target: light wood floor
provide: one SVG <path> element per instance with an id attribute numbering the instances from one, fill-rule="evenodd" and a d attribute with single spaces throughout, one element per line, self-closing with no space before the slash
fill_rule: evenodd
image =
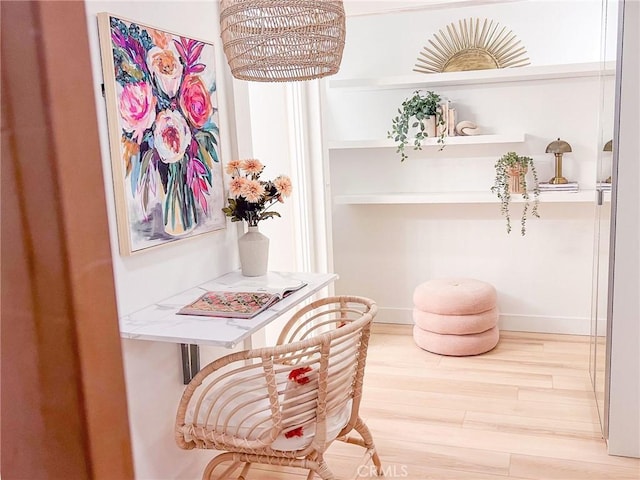
<path id="1" fill-rule="evenodd" d="M 561 335 L 503 332 L 498 346 L 492 351 L 477 357 L 442 357 L 419 349 L 412 341 L 411 327 L 376 324 L 370 343 L 361 413 L 372 432 L 388 478 L 460 480 L 537 479 L 546 480 L 603 479 L 640 480 L 640 460 L 608 455 L 600 431 L 598 416 L 588 372 L 589 346 L 587 337 Z M 327 458 L 330 467 L 339 478 L 372 478 L 368 467 L 357 469 L 362 453 L 359 447 L 336 442 L 330 448 Z M 302 472 L 284 468 L 255 466 L 248 479 L 271 480 L 300 480 Z"/>

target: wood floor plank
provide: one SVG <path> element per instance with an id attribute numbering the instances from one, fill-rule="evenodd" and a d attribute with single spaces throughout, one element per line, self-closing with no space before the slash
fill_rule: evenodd
<path id="1" fill-rule="evenodd" d="M 456 379 L 444 378 L 428 378 L 423 376 L 407 375 L 403 372 L 391 372 L 372 368 L 371 373 L 365 380 L 367 387 L 391 387 L 401 391 L 439 392 L 444 391 L 451 391 L 457 394 L 466 394 L 476 396 L 499 396 L 505 398 L 517 398 L 518 391 L 518 387 L 513 385 L 500 385 L 476 381 L 468 381 Z"/>
<path id="2" fill-rule="evenodd" d="M 549 436 L 560 436 L 572 438 L 601 439 L 602 435 L 600 426 L 597 422 L 571 421 L 560 419 L 526 417 L 518 415 L 510 415 L 467 411 L 463 423 L 463 427 L 506 432 L 538 435 L 542 437 Z"/>
<path id="3" fill-rule="evenodd" d="M 640 466 L 632 467 L 616 466 L 587 462 L 571 461 L 525 455 L 512 455 L 510 474 L 530 479 L 563 480 L 590 480 L 594 479 L 603 480 L 637 480 L 640 476 Z"/>
<path id="4" fill-rule="evenodd" d="M 456 426 L 434 425 L 426 425 L 408 420 L 392 420 L 370 418 L 367 422 L 374 436 L 399 439 L 410 438 L 419 443 L 439 443 L 443 445 L 454 446 L 465 448 L 475 448 L 479 445 L 491 445 L 492 451 L 515 454 L 541 456 L 551 458 L 625 466 L 631 466 L 637 460 L 607 455 L 604 440 L 598 439 L 567 438 L 550 436 L 542 438 L 538 435 L 462 428 Z"/>
<path id="5" fill-rule="evenodd" d="M 440 363 L 438 369 L 433 365 L 426 365 L 421 363 L 418 357 L 416 364 L 410 365 L 398 359 L 392 364 L 380 362 L 369 362 L 367 368 L 376 375 L 409 376 L 417 380 L 423 378 L 436 380 L 445 379 L 484 384 L 514 386 L 543 387 L 552 388 L 552 376 L 544 373 L 533 373 L 529 370 L 506 370 L 477 368 L 476 362 L 470 359 L 459 359 L 455 362 Z"/>
<path id="6" fill-rule="evenodd" d="M 524 387 L 519 389 L 518 398 L 523 400 L 540 402 L 569 403 L 573 404 L 577 403 L 584 404 L 592 404 L 594 396 L 592 391 L 572 389 L 546 388 L 548 389 Z"/>
<path id="7" fill-rule="evenodd" d="M 559 389 L 568 389 L 586 391 L 593 391 L 590 375 L 587 371 L 583 371 L 581 375 L 571 375 L 553 374 L 553 387 Z"/>
<path id="8" fill-rule="evenodd" d="M 541 375 L 584 377 L 586 373 L 583 366 L 568 366 L 561 363 L 551 364 L 549 363 L 541 364 L 526 358 L 504 358 L 499 356 L 493 357 L 478 356 L 474 357 L 473 366 L 476 369 L 482 371 L 497 371 L 512 372 L 535 373 Z M 460 365 L 453 357 L 443 357 L 439 364 L 445 367 L 450 367 Z"/>
<path id="9" fill-rule="evenodd" d="M 376 387 L 370 385 L 371 381 L 365 378 L 365 386 L 363 396 L 363 407 L 367 404 L 368 398 L 386 398 L 388 402 L 395 402 L 397 398 L 402 398 L 402 404 L 397 404 L 394 408 L 401 409 L 419 408 L 424 409 L 432 408 L 468 410 L 472 407 L 474 411 L 500 414 L 521 415 L 530 417 L 593 422 L 598 422 L 598 413 L 595 405 L 570 405 L 566 404 L 552 405 L 518 400 L 509 395 L 508 399 L 497 392 L 493 396 L 486 394 L 484 396 L 462 393 L 454 388 L 448 393 L 444 391 L 425 391 L 407 390 L 390 392 L 389 383 Z"/>
<path id="10" fill-rule="evenodd" d="M 501 338 L 508 339 L 530 341 L 534 340 L 551 341 L 582 343 L 589 343 L 589 336 L 579 335 L 557 334 L 534 332 L 519 332 L 515 331 L 501 330 L 500 334 Z"/>
<path id="11" fill-rule="evenodd" d="M 394 465 L 402 465 L 406 463 L 442 469 L 449 469 L 498 475 L 508 475 L 510 463 L 510 455 L 503 452 L 496 452 L 479 448 L 465 448 L 440 444 L 416 443 L 392 439 L 382 438 L 376 440 L 376 445 L 381 453 L 381 457 L 384 463 Z"/>
<path id="12" fill-rule="evenodd" d="M 399 419 L 410 419 L 421 422 L 438 423 L 448 424 L 462 426 L 465 415 L 465 412 L 457 409 L 433 408 L 422 408 L 418 409 L 414 408 L 397 408 L 397 406 L 387 400 L 375 398 L 367 400 L 366 405 L 361 405 L 361 417 L 364 419 L 372 418 Z"/>

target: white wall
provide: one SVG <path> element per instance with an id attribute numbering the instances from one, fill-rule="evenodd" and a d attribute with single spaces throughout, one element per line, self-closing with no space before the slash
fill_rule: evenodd
<path id="1" fill-rule="evenodd" d="M 220 110 L 221 156 L 224 162 L 237 154 L 233 138 L 247 132 L 236 131 L 232 86 L 219 39 L 218 14 L 217 2 L 185 2 L 147 1 L 131 2 L 90 0 L 85 2 L 95 84 L 96 100 L 113 256 L 113 263 L 119 315 L 129 313 L 238 267 L 236 244 L 237 234 L 235 226 L 186 241 L 129 257 L 119 256 L 105 106 L 100 90 L 102 75 L 96 18 L 97 12 L 108 12 L 129 19 L 170 31 L 213 42 L 216 49 L 217 95 Z M 211 451 L 181 451 L 174 442 L 173 425 L 178 402 L 184 388 L 182 384 L 179 348 L 178 344 L 130 340 L 122 340 L 129 412 L 136 478 L 153 480 L 201 478 L 204 465 L 213 456 Z M 202 354 L 202 364 L 229 351 L 204 347 Z M 250 153 L 250 147 L 243 151 Z"/>
<path id="2" fill-rule="evenodd" d="M 580 63 L 600 60 L 600 30 L 601 0 L 526 0 L 524 1 L 492 2 L 482 1 L 453 3 L 454 8 L 444 8 L 444 1 L 436 8 L 378 15 L 349 17 L 347 25 L 347 45 L 338 77 L 375 77 L 410 73 L 419 53 L 437 31 L 461 19 L 477 18 L 494 20 L 515 33 L 527 50 L 529 57 L 534 64 Z M 386 6 L 395 5 L 394 1 L 347 0 L 347 4 L 351 3 L 375 5 L 377 10 L 384 11 Z M 400 3 L 417 6 L 425 5 L 430 2 L 416 1 Z M 615 52 L 611 52 L 610 60 L 615 59 Z M 611 38 L 615 40 L 615 32 L 610 32 Z"/>
<path id="3" fill-rule="evenodd" d="M 518 235 L 518 212 L 511 214 L 515 229 L 507 236 L 497 202 L 493 204 L 425 205 L 332 205 L 334 269 L 340 276 L 335 291 L 371 296 L 382 306 L 378 321 L 411 323 L 412 290 L 421 282 L 435 277 L 468 276 L 488 281 L 498 288 L 502 327 L 507 329 L 589 334 L 594 223 L 594 205 L 590 203 L 540 204 L 541 219 L 529 219 L 526 237 Z M 526 143 L 476 146 L 450 146 L 439 152 L 433 147 L 414 153 L 402 165 L 392 149 L 332 150 L 326 156 L 330 171 L 331 194 L 389 192 L 488 191 L 493 181 L 495 160 L 510 149 L 533 158 L 542 182 L 553 176 L 553 155 L 544 153 L 547 144 L 559 137 L 571 143 L 573 152 L 564 156 L 564 174 L 568 179 L 579 182 L 582 189 L 594 189 L 596 177 L 596 160 L 602 147 L 598 117 L 600 110 L 600 78 L 589 78 L 427 88 L 453 101 L 460 118 L 474 121 L 487 133 L 526 133 Z M 511 29 L 527 49 L 532 65 L 600 62 L 600 0 L 590 1 L 524 1 L 348 18 L 346 48 L 340 73 L 335 78 L 371 78 L 411 74 L 418 53 L 436 31 L 461 18 L 490 18 Z M 400 103 L 416 89 L 364 90 L 327 88 L 324 110 L 326 140 L 384 139 Z M 606 80 L 609 89 L 613 87 L 613 76 Z"/>

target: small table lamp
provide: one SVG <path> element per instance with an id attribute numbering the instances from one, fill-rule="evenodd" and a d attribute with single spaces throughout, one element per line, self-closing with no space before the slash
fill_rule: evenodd
<path id="1" fill-rule="evenodd" d="M 612 152 L 612 140 L 609 140 L 604 146 L 603 151 L 606 152 Z M 612 176 L 609 176 L 605 181 L 605 183 L 611 183 L 612 181 Z"/>
<path id="2" fill-rule="evenodd" d="M 555 156 L 555 176 L 548 182 L 551 184 L 564 184 L 568 183 L 568 180 L 562 176 L 562 157 L 563 153 L 572 152 L 572 148 L 567 142 L 562 140 L 559 137 L 557 140 L 550 143 L 546 148 L 546 153 L 553 153 Z"/>

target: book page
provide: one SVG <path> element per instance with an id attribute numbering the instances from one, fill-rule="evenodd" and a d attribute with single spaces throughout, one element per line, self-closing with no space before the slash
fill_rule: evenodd
<path id="1" fill-rule="evenodd" d="M 269 272 L 265 275 L 260 277 L 246 277 L 228 286 L 228 291 L 244 291 L 267 292 L 277 294 L 282 297 L 285 293 L 294 291 L 304 287 L 306 283 L 298 279 L 287 276 L 274 272 Z"/>

